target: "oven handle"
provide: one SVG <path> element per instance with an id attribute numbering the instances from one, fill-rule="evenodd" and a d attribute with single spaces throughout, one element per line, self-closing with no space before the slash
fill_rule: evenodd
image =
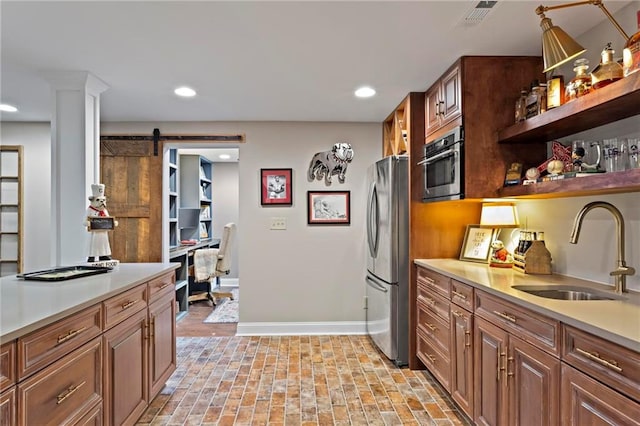
<path id="1" fill-rule="evenodd" d="M 432 157 L 426 158 L 418 162 L 417 165 L 429 164 L 443 157 L 450 155 L 451 153 L 456 154 L 457 154 L 457 150 L 453 148 L 448 150 L 447 150 L 440 153 Z"/>

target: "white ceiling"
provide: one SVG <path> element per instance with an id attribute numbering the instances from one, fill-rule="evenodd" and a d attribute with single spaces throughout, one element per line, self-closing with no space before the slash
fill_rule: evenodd
<path id="1" fill-rule="evenodd" d="M 410 91 L 425 91 L 460 55 L 541 55 L 539 19 L 534 11 L 541 1 L 501 1 L 479 25 L 465 25 L 462 20 L 479 1 L 295 1 L 196 1 L 96 1 L 1 1 L 1 63 L 0 102 L 17 105 L 19 113 L 1 113 L 2 121 L 49 121 L 51 104 L 49 88 L 41 73 L 52 70 L 89 71 L 111 87 L 101 95 L 101 121 L 348 121 L 381 122 Z M 575 38 L 605 19 L 597 7 L 587 6 L 549 12 L 548 16 Z M 364 84 L 373 86 L 379 93 L 372 99 L 355 99 L 353 90 Z M 186 99 L 173 96 L 174 87 L 188 84 L 199 92 L 195 98 Z M 606 1 L 606 5 L 613 13 L 630 1 Z"/>

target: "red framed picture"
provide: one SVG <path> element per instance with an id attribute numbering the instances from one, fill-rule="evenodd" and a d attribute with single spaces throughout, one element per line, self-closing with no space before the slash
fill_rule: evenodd
<path id="1" fill-rule="evenodd" d="M 261 169 L 261 205 L 266 206 L 272 205 L 277 206 L 292 206 L 292 169 Z"/>
<path id="2" fill-rule="evenodd" d="M 308 191 L 307 203 L 308 219 L 308 224 L 325 224 L 329 225 L 338 224 L 350 224 L 350 191 Z"/>

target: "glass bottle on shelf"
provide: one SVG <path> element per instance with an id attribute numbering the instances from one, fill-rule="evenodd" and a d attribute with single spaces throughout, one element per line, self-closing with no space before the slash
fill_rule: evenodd
<path id="1" fill-rule="evenodd" d="M 545 83 L 540 83 L 538 89 L 538 114 L 542 114 L 542 113 L 546 112 L 547 106 L 547 84 Z"/>
<path id="2" fill-rule="evenodd" d="M 525 114 L 525 118 L 527 119 L 538 115 L 539 97 L 539 82 L 537 79 L 531 82 L 531 88 L 527 95 L 526 101 Z"/>
<path id="3" fill-rule="evenodd" d="M 589 61 L 585 58 L 580 58 L 575 61 L 573 70 L 576 72 L 576 76 L 566 85 L 565 101 L 569 102 L 579 97 L 589 93 L 591 90 L 591 76 L 587 74 L 587 70 L 589 67 Z"/>
<path id="4" fill-rule="evenodd" d="M 517 123 L 525 120 L 526 114 L 526 103 L 528 91 L 524 87 L 520 93 L 520 97 L 516 100 L 515 107 L 515 122 Z"/>
<path id="5" fill-rule="evenodd" d="M 601 62 L 591 73 L 593 89 L 598 89 L 623 78 L 623 69 L 621 65 L 613 59 L 613 55 L 615 52 L 611 47 L 611 43 L 608 43 L 601 53 Z"/>

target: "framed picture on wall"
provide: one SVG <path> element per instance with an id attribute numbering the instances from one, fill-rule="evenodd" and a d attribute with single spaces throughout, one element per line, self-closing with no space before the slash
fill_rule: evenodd
<path id="1" fill-rule="evenodd" d="M 488 228 L 481 228 L 480 225 L 467 225 L 464 239 L 459 258 L 461 260 L 474 262 L 487 263 L 491 252 L 491 244 L 495 238 L 498 229 Z"/>
<path id="2" fill-rule="evenodd" d="M 307 202 L 307 208 L 308 224 L 350 224 L 350 191 L 308 191 Z"/>
<path id="3" fill-rule="evenodd" d="M 283 206 L 292 206 L 292 169 L 261 169 L 261 177 L 260 181 L 261 195 L 261 205 L 266 206 L 270 205 Z"/>

